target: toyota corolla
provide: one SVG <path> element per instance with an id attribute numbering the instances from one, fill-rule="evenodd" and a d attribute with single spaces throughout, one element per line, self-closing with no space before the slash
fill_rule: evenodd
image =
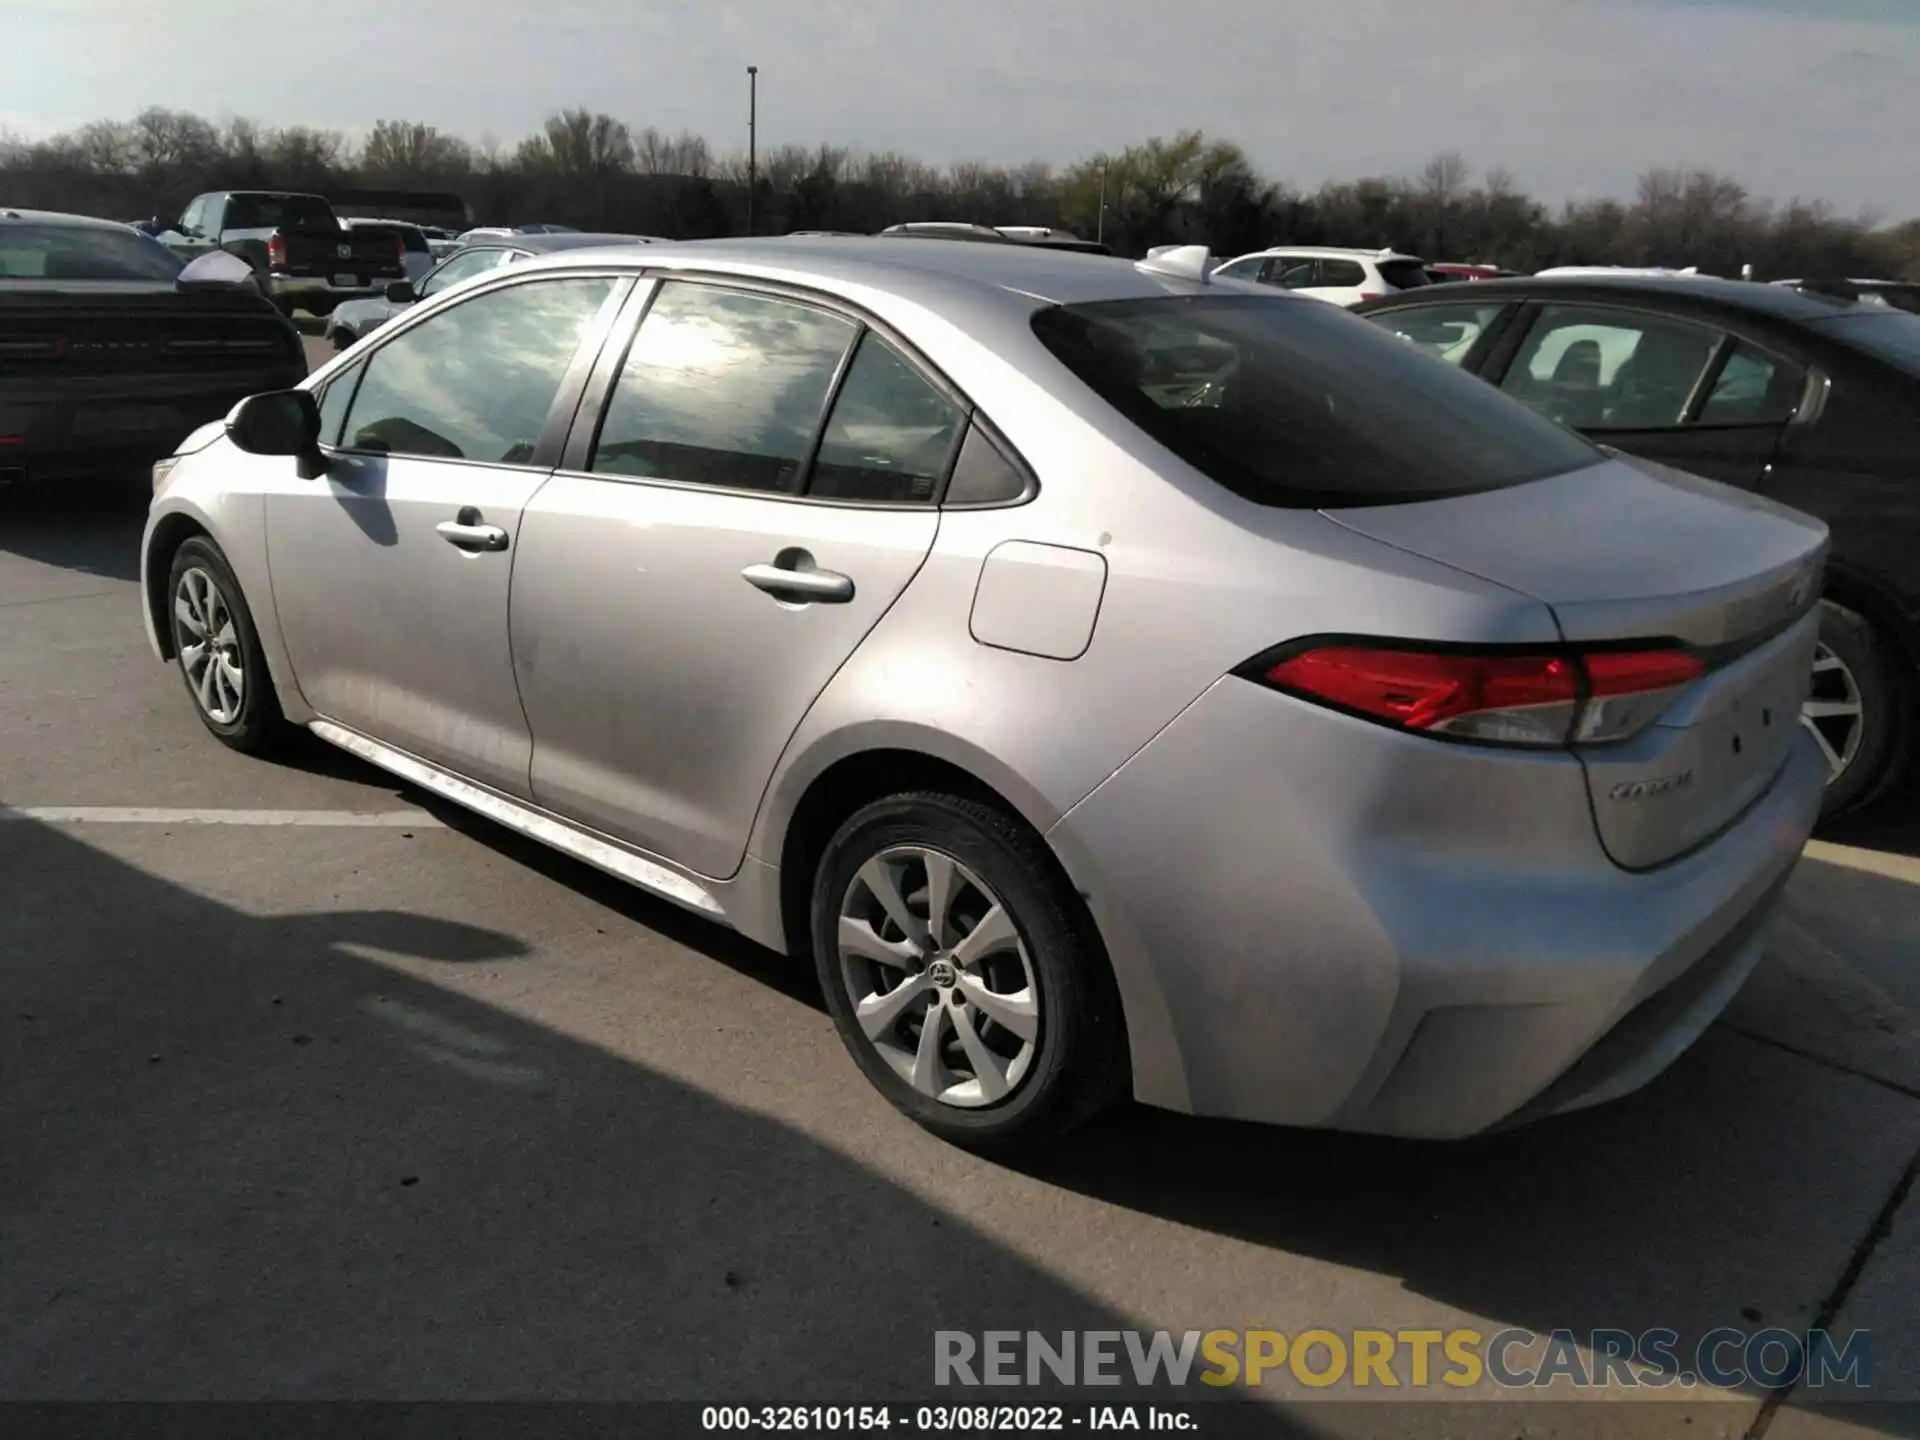
<path id="1" fill-rule="evenodd" d="M 1770 910 L 1819 809 L 1824 766 L 1797 720 L 1814 649 L 1825 527 L 1769 501 L 1610 454 L 1334 307 L 1210 278 L 1205 252 L 1174 250 L 1139 263 L 1024 248 L 823 237 L 576 252 L 511 267 L 415 308 L 290 390 L 252 397 L 160 465 L 143 556 L 148 632 L 216 738 L 257 752 L 296 728 L 814 966 L 856 1064 L 899 1109 L 949 1140 L 982 1147 L 1037 1143 L 1124 1093 L 1176 1111 L 1414 1136 L 1458 1137 L 1609 1099 L 1657 1075 L 1718 1013 L 1761 956 Z"/>

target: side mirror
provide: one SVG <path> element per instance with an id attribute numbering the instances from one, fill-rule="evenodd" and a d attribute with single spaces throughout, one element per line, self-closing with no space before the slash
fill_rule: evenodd
<path id="1" fill-rule="evenodd" d="M 309 391 L 285 390 L 256 394 L 240 402 L 228 416 L 225 428 L 236 447 L 249 454 L 299 457 L 301 478 L 314 478 L 325 471 L 325 462 L 319 448 L 320 418 L 317 402 Z"/>
<path id="2" fill-rule="evenodd" d="M 383 293 L 388 301 L 396 303 L 410 303 L 419 298 L 410 280 L 396 280 L 388 282 Z"/>

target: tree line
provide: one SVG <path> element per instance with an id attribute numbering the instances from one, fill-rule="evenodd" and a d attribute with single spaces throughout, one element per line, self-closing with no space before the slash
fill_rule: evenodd
<path id="1" fill-rule="evenodd" d="M 1634 197 L 1550 206 L 1527 196 L 1504 169 L 1478 173 L 1456 152 L 1439 153 L 1415 174 L 1328 183 L 1311 192 L 1259 173 L 1239 145 L 1192 130 L 1091 156 L 1061 169 L 1041 161 L 1010 167 L 970 162 L 937 168 L 895 152 L 781 145 L 757 156 L 751 209 L 760 234 L 806 229 L 870 232 L 901 221 L 944 220 L 1055 226 L 1103 239 L 1121 254 L 1139 255 L 1158 243 L 1205 243 L 1222 256 L 1282 243 L 1399 248 L 1435 260 L 1476 261 L 1528 271 L 1564 264 L 1687 265 L 1730 276 L 1751 264 L 1760 278 L 1849 275 L 1920 279 L 1920 218 L 1886 226 L 1874 216 L 1843 216 L 1818 200 L 1770 201 L 1724 175 L 1698 169 L 1654 169 L 1640 176 Z M 197 192 L 237 188 L 282 188 L 322 193 L 355 188 L 434 190 L 461 194 L 480 223 L 558 222 L 589 230 L 695 238 L 742 233 L 748 221 L 748 160 L 690 133 L 667 134 L 584 109 L 562 110 L 518 143 L 470 142 L 424 123 L 383 119 L 356 145 L 335 131 L 235 120 L 220 126 L 195 114 L 151 107 L 127 121 L 101 120 L 39 142 L 0 136 L 0 203 L 129 219 L 173 215 Z"/>

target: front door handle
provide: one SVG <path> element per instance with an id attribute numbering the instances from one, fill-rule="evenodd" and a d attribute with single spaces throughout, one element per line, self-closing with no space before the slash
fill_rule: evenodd
<path id="1" fill-rule="evenodd" d="M 802 552 L 795 555 L 784 552 L 774 564 L 757 564 L 745 568 L 741 573 L 750 584 L 780 599 L 801 603 L 845 603 L 851 601 L 855 593 L 854 581 L 844 574 L 812 568 L 811 557 Z"/>
<path id="2" fill-rule="evenodd" d="M 440 522 L 436 527 L 436 532 L 449 543 L 460 549 L 473 552 L 489 552 L 505 550 L 509 542 L 508 533 L 500 527 L 482 523 L 477 511 L 468 509 L 461 511 L 459 519 Z"/>

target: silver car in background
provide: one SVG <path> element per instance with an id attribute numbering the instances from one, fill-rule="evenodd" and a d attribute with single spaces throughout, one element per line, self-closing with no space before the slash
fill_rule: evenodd
<path id="1" fill-rule="evenodd" d="M 1207 256 L 1179 250 L 1136 263 L 1014 246 L 817 237 L 578 251 L 515 264 L 418 306 L 290 391 L 253 397 L 161 464 L 143 547 L 145 623 L 209 731 L 248 752 L 299 726 L 399 776 L 817 967 L 829 1009 L 858 1067 L 901 1111 L 958 1144 L 1038 1144 L 1124 1092 L 1174 1111 L 1415 1136 L 1459 1137 L 1612 1098 L 1649 1080 L 1701 1034 L 1758 961 L 1772 907 L 1819 809 L 1823 765 L 1795 718 L 1808 681 L 1826 533 L 1817 521 L 1728 488 L 1620 460 L 1330 305 L 1208 278 Z"/>

